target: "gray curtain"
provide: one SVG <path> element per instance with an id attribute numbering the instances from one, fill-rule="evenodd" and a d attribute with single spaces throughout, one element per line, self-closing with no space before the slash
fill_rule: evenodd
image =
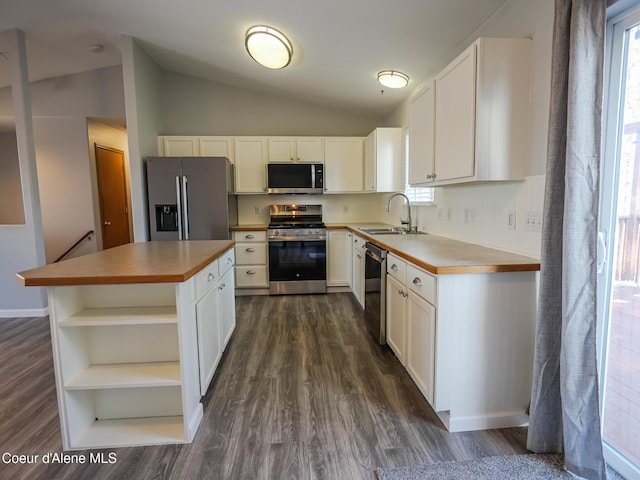
<path id="1" fill-rule="evenodd" d="M 605 34 L 607 0 L 556 0 L 552 61 L 551 100 L 542 240 L 539 307 L 536 331 L 536 345 L 527 448 L 536 453 L 564 453 L 566 470 L 585 479 L 606 479 L 601 439 L 596 350 L 596 265 L 602 96 Z"/>

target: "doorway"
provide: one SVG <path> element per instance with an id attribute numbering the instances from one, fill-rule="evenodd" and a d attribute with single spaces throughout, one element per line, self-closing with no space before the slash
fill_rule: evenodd
<path id="1" fill-rule="evenodd" d="M 640 8 L 636 8 L 610 20 L 608 27 L 607 95 L 601 193 L 600 238 L 602 248 L 599 254 L 599 313 L 601 400 L 603 445 L 606 461 L 627 478 L 640 478 Z"/>
<path id="2" fill-rule="evenodd" d="M 94 144 L 95 152 L 101 227 L 103 250 L 131 242 L 130 241 L 129 212 L 127 197 L 127 187 L 125 175 L 125 161 L 124 152 L 117 149 Z"/>

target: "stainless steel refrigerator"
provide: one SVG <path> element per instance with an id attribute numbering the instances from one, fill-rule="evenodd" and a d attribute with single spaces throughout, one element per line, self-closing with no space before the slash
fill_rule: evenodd
<path id="1" fill-rule="evenodd" d="M 231 238 L 229 227 L 237 223 L 237 200 L 233 190 L 233 167 L 227 158 L 221 157 L 149 157 L 146 163 L 149 223 L 151 240 L 192 240 L 225 239 Z"/>

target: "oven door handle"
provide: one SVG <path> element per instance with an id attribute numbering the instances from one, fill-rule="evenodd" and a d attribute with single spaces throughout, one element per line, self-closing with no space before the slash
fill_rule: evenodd
<path id="1" fill-rule="evenodd" d="M 326 236 L 322 235 L 323 236 L 309 236 L 305 237 L 287 236 L 277 236 L 269 237 L 268 240 L 269 242 L 288 241 L 306 241 L 304 242 L 311 241 L 326 241 Z"/>

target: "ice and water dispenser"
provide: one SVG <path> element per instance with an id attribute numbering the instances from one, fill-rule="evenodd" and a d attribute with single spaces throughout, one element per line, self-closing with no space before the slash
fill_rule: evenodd
<path id="1" fill-rule="evenodd" d="M 155 204 L 156 220 L 156 225 L 157 231 L 162 232 L 178 231 L 178 209 L 176 204 Z"/>

